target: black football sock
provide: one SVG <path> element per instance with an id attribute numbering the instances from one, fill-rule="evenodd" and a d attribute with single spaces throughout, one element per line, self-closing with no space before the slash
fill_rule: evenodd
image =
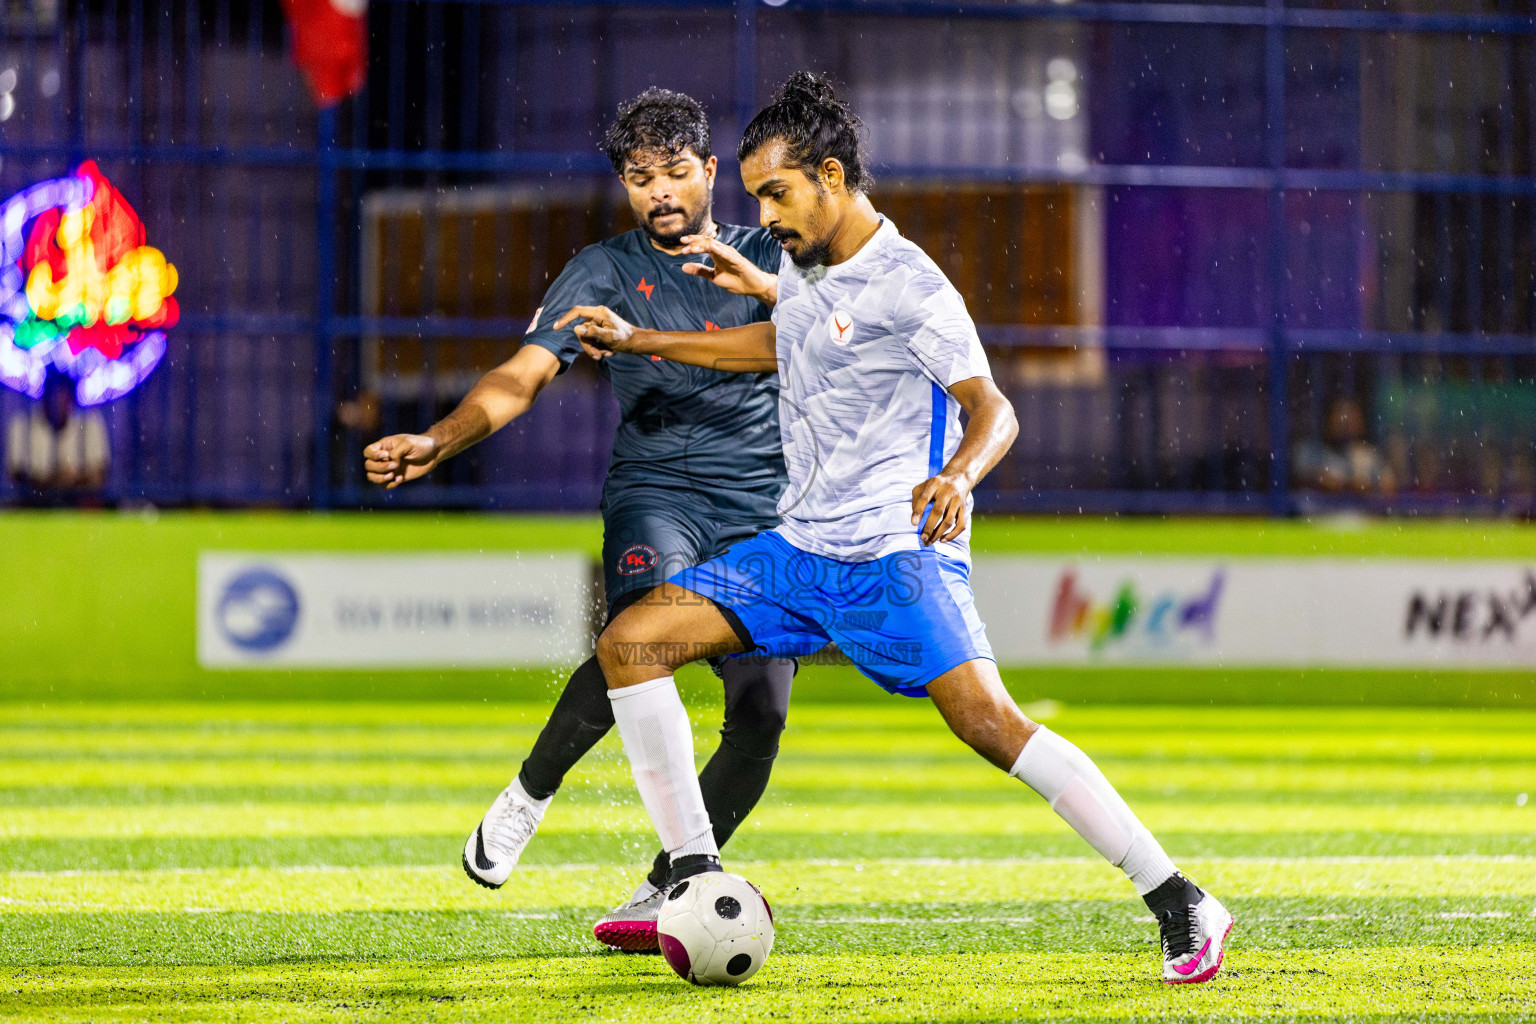
<path id="1" fill-rule="evenodd" d="M 520 771 L 517 779 L 533 799 L 547 799 L 559 789 L 565 775 L 615 724 L 606 681 L 594 655 L 579 666 L 573 673 Z"/>
<path id="2" fill-rule="evenodd" d="M 759 800 L 768 782 L 786 720 L 792 681 L 798 666 L 794 660 L 745 657 L 726 659 L 721 669 L 726 701 L 721 744 L 699 775 L 700 786 L 718 847 L 723 846 Z M 658 888 L 667 882 L 673 867 L 665 850 L 658 853 L 648 878 Z"/>
<path id="3" fill-rule="evenodd" d="M 667 885 L 675 885 L 679 882 L 695 875 L 713 871 L 718 872 L 723 870 L 719 858 L 708 854 L 691 854 L 676 858 L 672 863 L 668 874 L 663 878 L 661 883 L 654 883 L 660 888 Z"/>
<path id="4" fill-rule="evenodd" d="M 1180 873 L 1176 872 L 1156 888 L 1144 895 L 1143 900 L 1154 915 L 1160 917 L 1165 913 L 1187 914 L 1189 907 L 1198 903 L 1203 893 L 1195 884 Z"/>

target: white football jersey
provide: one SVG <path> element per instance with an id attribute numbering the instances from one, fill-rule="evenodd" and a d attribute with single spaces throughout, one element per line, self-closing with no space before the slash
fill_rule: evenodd
<path id="1" fill-rule="evenodd" d="M 773 311 L 780 378 L 780 425 L 789 483 L 779 504 L 781 536 L 800 549 L 844 561 L 864 561 L 921 546 L 918 529 L 911 524 L 912 489 L 938 472 L 956 451 L 960 439 L 959 404 L 945 389 L 951 384 L 992 373 L 964 301 L 935 263 L 885 219 L 874 235 L 848 262 L 801 271 L 786 256 L 781 260 L 777 303 Z M 936 547 L 939 553 L 969 561 L 969 532 Z"/>

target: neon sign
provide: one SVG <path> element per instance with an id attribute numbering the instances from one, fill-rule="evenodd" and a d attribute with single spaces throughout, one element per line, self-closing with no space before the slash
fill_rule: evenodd
<path id="1" fill-rule="evenodd" d="M 35 399 L 41 398 L 50 364 L 75 379 L 78 406 L 98 405 L 126 394 L 148 376 L 164 357 L 167 346 L 165 331 L 176 324 L 180 312 L 173 296 L 178 274 L 159 250 L 145 244 L 145 228 L 132 208 L 92 161 L 86 161 L 70 176 L 43 181 L 9 198 L 0 208 L 0 382 Z"/>

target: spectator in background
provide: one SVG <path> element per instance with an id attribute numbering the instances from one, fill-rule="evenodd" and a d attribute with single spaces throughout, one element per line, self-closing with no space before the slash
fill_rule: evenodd
<path id="1" fill-rule="evenodd" d="M 336 418 L 339 425 L 343 428 L 357 433 L 371 435 L 378 430 L 382 420 L 382 408 L 379 396 L 374 391 L 360 391 L 355 397 L 339 402 L 336 411 Z M 353 448 L 349 446 L 347 450 L 350 458 Z"/>
<path id="2" fill-rule="evenodd" d="M 378 394 L 370 390 L 361 390 L 352 397 L 341 400 L 334 408 L 332 429 L 329 436 L 331 453 L 332 485 L 348 486 L 357 484 L 359 475 L 354 459 L 358 445 L 364 443 L 363 437 L 376 437 L 383 420 L 383 404 Z"/>
<path id="3" fill-rule="evenodd" d="M 1340 397 L 1330 404 L 1322 438 L 1307 438 L 1298 443 L 1293 453 L 1293 475 L 1296 486 L 1329 492 L 1344 492 L 1393 494 L 1396 488 L 1395 478 L 1377 446 L 1367 439 L 1364 413 L 1356 399 Z"/>
<path id="4" fill-rule="evenodd" d="M 11 479 L 44 492 L 99 490 L 104 484 L 110 458 L 109 444 L 104 417 L 97 409 L 79 410 L 75 403 L 75 384 L 68 376 L 50 368 L 45 379 L 43 399 L 27 413 L 13 415 L 6 426 L 6 469 Z"/>

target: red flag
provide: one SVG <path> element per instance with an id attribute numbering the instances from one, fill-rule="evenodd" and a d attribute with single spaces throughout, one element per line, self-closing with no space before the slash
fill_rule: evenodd
<path id="1" fill-rule="evenodd" d="M 321 106 L 330 106 L 358 91 L 364 83 L 367 63 L 366 0 L 281 0 L 293 34 L 293 60 L 304 74 Z"/>

